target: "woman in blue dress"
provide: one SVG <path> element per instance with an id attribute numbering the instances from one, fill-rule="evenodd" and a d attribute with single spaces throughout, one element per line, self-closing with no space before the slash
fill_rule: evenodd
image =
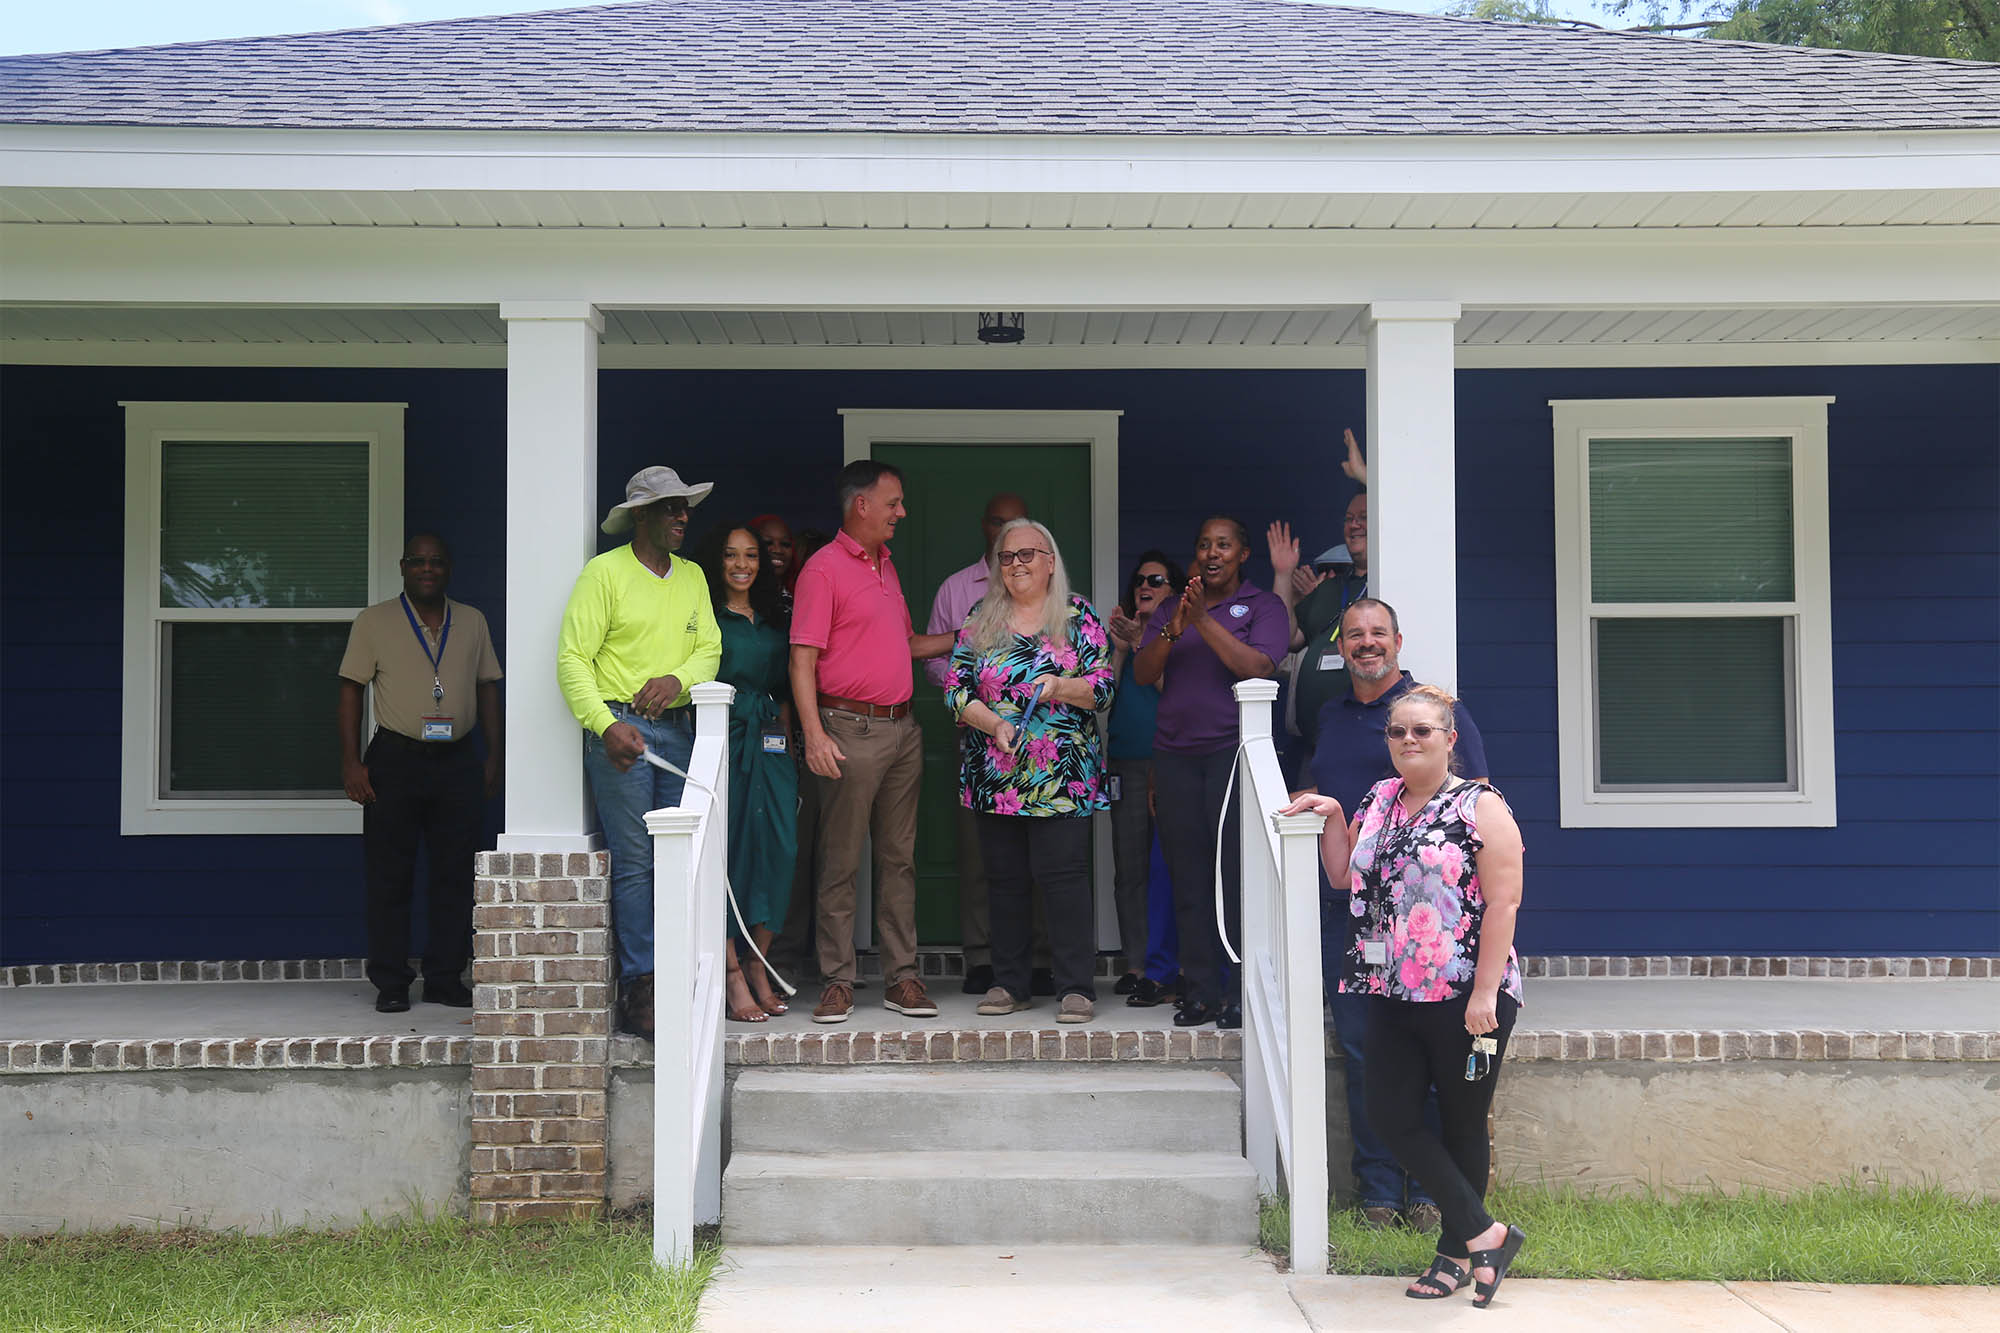
<path id="1" fill-rule="evenodd" d="M 791 710 L 788 631 L 781 610 L 781 590 L 761 538 L 745 524 L 725 523 L 707 533 L 696 556 L 706 575 L 723 645 L 717 679 L 736 688 L 729 724 L 728 871 L 743 923 L 759 953 L 767 953 L 787 913 L 796 859 L 797 772 L 790 748 Z M 728 920 L 728 1016 L 732 1021 L 761 1022 L 788 1009 L 773 990 L 766 970 L 754 954 L 739 960 L 736 944 L 742 931 L 732 913 Z"/>

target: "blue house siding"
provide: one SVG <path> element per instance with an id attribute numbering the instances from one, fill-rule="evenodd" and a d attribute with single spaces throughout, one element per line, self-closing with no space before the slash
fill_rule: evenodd
<path id="1" fill-rule="evenodd" d="M 1461 685 L 1481 724 L 1499 783 L 1521 816 L 1531 869 L 1522 947 L 1532 952 L 1992 952 L 2000 949 L 2000 367 L 1975 366 L 1460 372 L 1458 382 Z M 1549 398 L 1830 394 L 1829 493 L 1839 827 L 1831 829 L 1564 830 L 1557 827 L 1552 480 Z"/>
<path id="2" fill-rule="evenodd" d="M 1530 952 L 2000 952 L 2000 368 L 1979 367 L 1462 372 L 1459 377 L 1460 684 L 1486 735 L 1496 779 L 1522 814 L 1532 873 L 1521 947 Z M 492 371 L 12 368 L 0 406 L 0 682 L 0 961 L 351 954 L 360 951 L 358 840 L 321 837 L 118 837 L 123 398 L 408 401 L 406 526 L 441 528 L 456 547 L 456 593 L 484 609 L 504 637 L 504 376 Z M 1562 831 L 1556 824 L 1551 397 L 1837 394 L 1830 417 L 1836 707 L 1841 826 L 1832 830 Z M 1341 424 L 1364 420 L 1360 372 L 604 372 L 600 384 L 600 495 L 613 496 L 636 468 L 660 460 L 717 485 L 712 518 L 776 509 L 797 525 L 833 525 L 830 483 L 841 457 L 838 407 L 1121 409 L 1121 568 L 1147 545 L 1185 549 L 1206 513 L 1233 511 L 1254 527 L 1287 516 L 1311 551 L 1333 543 L 1349 488 L 1329 447 Z"/>

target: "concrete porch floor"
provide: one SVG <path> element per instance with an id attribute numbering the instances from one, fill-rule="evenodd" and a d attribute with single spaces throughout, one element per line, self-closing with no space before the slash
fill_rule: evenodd
<path id="1" fill-rule="evenodd" d="M 2000 985 L 1989 979 L 1551 979 L 1530 981 L 1517 1032 L 1704 1030 L 1784 1030 L 2000 1033 Z M 471 1033 L 471 1011 L 420 1002 L 404 1015 L 377 1015 L 372 988 L 363 980 L 340 981 L 180 982 L 0 987 L 0 1042 L 118 1039 L 407 1036 L 464 1037 Z M 790 1013 L 761 1024 L 727 1023 L 729 1034 L 981 1031 L 1055 1028 L 1054 999 L 1037 996 L 1033 1009 L 1003 1018 L 981 1018 L 973 1012 L 978 998 L 960 994 L 956 982 L 940 982 L 930 990 L 941 1011 L 937 1019 L 911 1019 L 884 1009 L 879 980 L 857 992 L 854 1016 L 844 1025 L 818 1025 L 809 1018 L 818 986 L 801 986 Z M 1131 1008 L 1101 984 L 1094 1022 L 1069 1030 L 1171 1031 L 1172 1007 Z"/>

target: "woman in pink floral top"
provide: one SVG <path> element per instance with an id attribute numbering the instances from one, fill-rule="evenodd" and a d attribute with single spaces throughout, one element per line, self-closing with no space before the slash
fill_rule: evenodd
<path id="1" fill-rule="evenodd" d="M 987 874 L 995 984 L 978 1006 L 980 1015 L 1006 1015 L 1029 1007 L 1031 958 L 1030 882 L 1043 888 L 1060 1023 L 1087 1022 L 1094 1014 L 1094 925 L 1088 867 L 1092 814 L 1108 808 L 1095 713 L 1109 706 L 1115 687 L 1108 634 L 1087 600 L 1073 596 L 1052 533 L 1038 522 L 1017 518 L 1001 528 L 991 560 L 988 594 L 969 613 L 952 656 L 945 702 L 967 729 L 962 738 L 961 801 L 979 817 L 979 843 Z"/>
<path id="2" fill-rule="evenodd" d="M 1524 875 L 1520 828 L 1503 798 L 1487 784 L 1454 776 L 1454 700 L 1444 689 L 1420 684 L 1390 705 L 1385 736 L 1397 776 L 1375 785 L 1346 824 L 1338 802 L 1319 794 L 1300 797 L 1286 812 L 1315 811 L 1329 816 L 1321 852 L 1330 877 L 1351 877 L 1355 943 L 1341 963 L 1339 989 L 1371 996 L 1365 1051 L 1367 1119 L 1405 1170 L 1431 1190 L 1444 1217 L 1437 1257 L 1405 1293 L 1416 1299 L 1444 1299 L 1472 1277 L 1477 1305 L 1488 1305 L 1526 1237 L 1492 1218 L 1482 1202 L 1490 1164 L 1486 1125 L 1497 1075 L 1522 997 L 1521 973 L 1512 946 Z M 1427 1091 L 1436 1087 L 1443 1134 L 1426 1129 L 1421 1114 Z"/>

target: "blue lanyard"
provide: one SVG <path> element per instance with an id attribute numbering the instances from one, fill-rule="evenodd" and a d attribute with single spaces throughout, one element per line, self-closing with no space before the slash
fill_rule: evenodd
<path id="1" fill-rule="evenodd" d="M 428 639 L 405 593 L 399 595 L 399 599 L 412 629 L 428 661 L 433 666 L 434 674 L 433 698 L 435 702 L 441 703 L 444 695 L 441 679 L 441 664 L 451 628 L 451 616 L 448 599 L 436 654 L 432 653 Z"/>

